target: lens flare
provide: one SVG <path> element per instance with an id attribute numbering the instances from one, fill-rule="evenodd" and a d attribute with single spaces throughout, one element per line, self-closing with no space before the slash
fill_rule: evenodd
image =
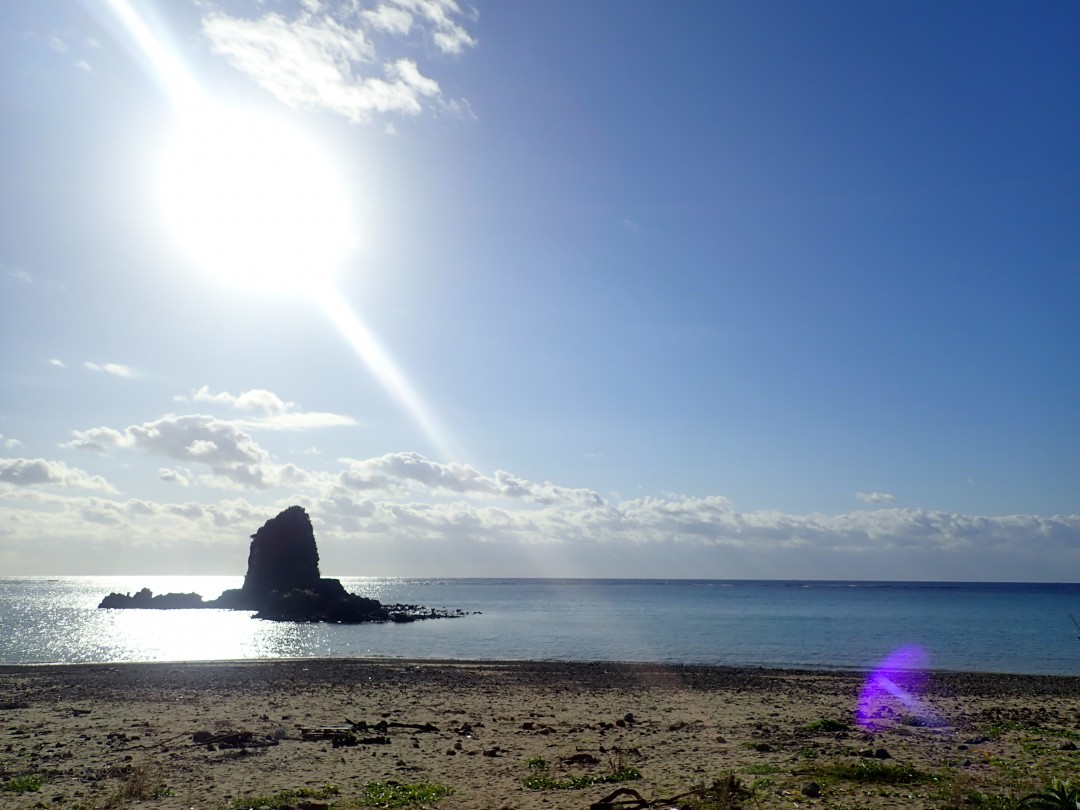
<path id="1" fill-rule="evenodd" d="M 912 718 L 924 725 L 938 725 L 937 718 L 932 709 L 921 700 L 920 694 L 927 678 L 930 660 L 929 655 L 925 649 L 916 645 L 909 645 L 896 650 L 886 657 L 868 677 L 859 696 L 856 717 L 861 726 L 870 730 L 904 719 Z"/>

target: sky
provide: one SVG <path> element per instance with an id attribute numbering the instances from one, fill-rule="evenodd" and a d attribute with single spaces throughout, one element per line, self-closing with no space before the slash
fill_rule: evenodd
<path id="1" fill-rule="evenodd" d="M 251 533 L 288 504 L 310 511 L 326 575 L 1076 581 L 1080 553 L 1080 5 L 1068 2 L 582 2 L 451 0 L 38 0 L 0 8 L 0 575 L 242 574 Z"/>

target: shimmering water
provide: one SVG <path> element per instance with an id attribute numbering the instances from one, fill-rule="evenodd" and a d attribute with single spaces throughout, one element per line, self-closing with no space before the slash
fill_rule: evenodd
<path id="1" fill-rule="evenodd" d="M 249 613 L 211 610 L 173 611 L 99 611 L 95 605 L 110 591 L 198 592 L 209 599 L 242 581 L 237 577 L 67 577 L 0 579 L 0 660 L 1 664 L 290 658 L 308 656 L 635 661 L 817 668 L 868 669 L 900 647 L 917 644 L 927 652 L 934 669 L 1080 675 L 1080 644 L 1069 614 L 1080 614 L 1080 586 L 1055 584 L 963 584 L 611 580 L 420 579 L 341 578 L 347 589 L 389 603 L 412 603 L 482 612 L 465 618 L 400 625 L 338 625 L 275 623 L 252 619 Z"/>

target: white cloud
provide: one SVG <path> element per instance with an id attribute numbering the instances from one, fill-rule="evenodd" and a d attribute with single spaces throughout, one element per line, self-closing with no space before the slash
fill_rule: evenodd
<path id="1" fill-rule="evenodd" d="M 44 459 L 0 458 L 0 482 L 17 486 L 36 486 L 49 485 L 110 492 L 117 492 L 103 477 L 90 474 L 78 468 L 70 467 L 61 461 L 49 461 Z"/>
<path id="2" fill-rule="evenodd" d="M 380 16 L 380 22 L 388 20 L 398 25 L 400 33 L 407 33 L 409 29 L 401 31 L 402 19 L 399 15 L 408 15 L 410 19 L 410 26 L 413 20 L 429 28 L 434 44 L 444 53 L 457 54 L 468 48 L 476 45 L 476 41 L 458 21 L 464 14 L 460 5 L 452 0 L 388 0 L 376 8 L 375 14 Z M 382 30 L 394 30 L 388 27 Z"/>
<path id="3" fill-rule="evenodd" d="M 184 473 L 176 469 L 163 467 L 158 469 L 158 478 L 164 482 L 177 484 L 181 486 L 189 486 L 189 479 Z"/>
<path id="4" fill-rule="evenodd" d="M 874 491 L 869 492 L 857 492 L 855 497 L 866 503 L 873 504 L 877 504 L 890 503 L 895 501 L 895 496 L 889 493 Z"/>
<path id="5" fill-rule="evenodd" d="M 27 284 L 33 284 L 33 277 L 24 269 L 16 267 L 8 267 L 4 269 L 8 276 L 14 279 Z"/>
<path id="6" fill-rule="evenodd" d="M 65 363 L 60 360 L 55 358 L 51 358 L 48 362 L 52 366 L 60 368 L 65 368 Z"/>
<path id="7" fill-rule="evenodd" d="M 361 12 L 362 16 L 371 26 L 377 30 L 397 35 L 408 35 L 413 25 L 413 15 L 405 9 L 385 3 L 379 5 L 373 10 L 365 10 Z"/>
<path id="8" fill-rule="evenodd" d="M 881 510 L 835 515 L 791 515 L 772 511 L 739 512 L 723 497 L 642 499 L 585 507 L 559 505 L 525 509 L 478 505 L 474 502 L 426 503 L 377 500 L 368 495 L 340 491 L 307 504 L 329 529 L 369 541 L 380 536 L 414 548 L 433 543 L 460 549 L 480 544 L 522 549 L 561 546 L 563 556 L 591 547 L 594 560 L 615 553 L 614 561 L 631 555 L 640 560 L 676 564 L 680 558 L 703 559 L 697 550 L 713 549 L 708 559 L 720 561 L 766 560 L 768 576 L 805 577 L 804 561 L 811 560 L 834 578 L 888 578 L 911 558 L 949 563 L 954 571 L 972 570 L 990 558 L 1075 561 L 1080 555 L 1080 515 L 1046 517 L 1026 515 L 986 517 L 917 510 Z M 719 567 L 700 572 L 702 576 L 747 575 L 734 569 Z M 590 570 L 579 575 L 602 575 L 604 571 Z"/>
<path id="9" fill-rule="evenodd" d="M 256 411 L 266 414 L 280 414 L 296 407 L 294 403 L 284 401 L 274 393 L 263 389 L 252 389 L 237 395 L 233 395 L 227 392 L 214 393 L 210 391 L 208 386 L 204 385 L 194 392 L 191 397 L 192 402 L 207 402 L 226 405 L 239 410 L 250 411 Z M 187 400 L 182 397 L 176 397 L 183 402 Z"/>
<path id="10" fill-rule="evenodd" d="M 124 378 L 133 378 L 137 376 L 136 372 L 131 368 L 125 365 L 114 363 L 99 364 L 87 361 L 83 363 L 86 369 L 97 372 L 101 372 Z"/>
<path id="11" fill-rule="evenodd" d="M 212 393 L 205 384 L 191 395 L 191 401 L 221 404 L 236 410 L 263 414 L 256 419 L 239 421 L 234 424 L 250 429 L 303 430 L 356 425 L 356 420 L 344 415 L 321 412 L 306 412 L 299 410 L 296 403 L 284 401 L 274 393 L 263 389 L 254 389 L 235 395 L 226 392 Z M 186 402 L 187 397 L 179 396 L 174 400 Z"/>
<path id="12" fill-rule="evenodd" d="M 62 445 L 64 447 L 99 453 L 104 453 L 114 448 L 132 447 L 133 443 L 132 439 L 124 433 L 108 427 L 91 428 L 86 431 L 71 431 L 75 438 L 71 441 Z"/>
<path id="13" fill-rule="evenodd" d="M 63 447 L 106 453 L 112 449 L 135 449 L 183 462 L 197 463 L 207 466 L 213 475 L 206 482 L 220 486 L 233 485 L 261 489 L 302 482 L 307 475 L 293 465 L 279 465 L 270 460 L 269 454 L 235 424 L 205 415 L 168 415 L 155 421 L 129 427 L 121 431 L 106 427 L 73 432 L 74 438 Z"/>
<path id="14" fill-rule="evenodd" d="M 247 420 L 237 423 L 251 429 L 263 429 L 287 431 L 303 431 L 322 428 L 352 426 L 357 424 L 353 418 L 343 415 L 320 412 L 289 412 L 260 418 L 256 420 Z"/>
<path id="15" fill-rule="evenodd" d="M 13 438 L 6 438 L 0 433 L 0 442 L 5 448 L 12 449 L 21 446 L 22 442 L 20 440 Z"/>
<path id="16" fill-rule="evenodd" d="M 444 100 L 438 82 L 422 72 L 414 59 L 402 54 L 379 54 L 370 32 L 390 44 L 395 36 L 401 45 L 413 30 L 425 32 L 442 53 L 455 54 L 476 43 L 461 22 L 466 15 L 453 0 L 389 0 L 372 9 L 360 10 L 352 4 L 333 5 L 307 0 L 298 15 L 288 18 L 275 11 L 253 18 L 234 17 L 218 9 L 208 11 L 202 18 L 203 31 L 213 50 L 288 106 L 330 110 L 359 123 L 379 114 L 417 115 L 428 105 L 447 109 L 467 109 L 462 103 Z"/>
<path id="17" fill-rule="evenodd" d="M 546 482 L 542 484 L 528 481 L 501 470 L 489 477 L 467 465 L 457 463 L 443 464 L 429 460 L 420 454 L 406 452 L 390 454 L 367 460 L 340 459 L 349 468 L 339 476 L 339 484 L 348 490 L 402 492 L 409 488 L 425 489 L 431 492 L 518 499 L 537 504 L 550 504 L 559 503 L 598 506 L 604 501 L 592 490 L 563 487 Z"/>

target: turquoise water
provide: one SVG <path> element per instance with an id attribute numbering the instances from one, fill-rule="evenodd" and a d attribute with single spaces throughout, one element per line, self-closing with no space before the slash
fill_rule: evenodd
<path id="1" fill-rule="evenodd" d="M 341 578 L 347 589 L 389 603 L 401 602 L 481 612 L 464 618 L 402 625 L 335 625 L 275 623 L 252 619 L 248 613 L 224 611 L 108 611 L 95 609 L 102 596 L 113 590 L 195 591 L 208 598 L 240 583 L 240 577 L 63 577 L 0 579 L 0 664 L 251 659 L 311 656 L 664 662 L 809 668 L 868 669 L 900 647 L 917 644 L 928 652 L 932 669 L 1080 675 L 1080 641 L 1069 614 L 1080 614 L 1080 586 L 1056 584 L 891 583 L 752 581 Z"/>

